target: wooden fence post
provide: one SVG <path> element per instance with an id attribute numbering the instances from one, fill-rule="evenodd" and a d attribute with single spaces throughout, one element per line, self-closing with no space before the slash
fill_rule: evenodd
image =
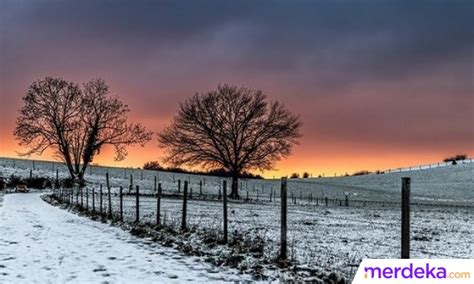
<path id="1" fill-rule="evenodd" d="M 92 210 L 94 214 L 95 212 L 95 189 L 93 186 L 92 193 Z"/>
<path id="2" fill-rule="evenodd" d="M 120 219 L 123 223 L 123 188 L 124 187 L 120 186 L 119 192 L 119 196 L 120 202 L 119 200 L 120 206 Z"/>
<path id="3" fill-rule="evenodd" d="M 161 194 L 162 192 L 161 183 L 158 183 L 157 201 L 157 205 L 156 220 L 156 224 L 159 225 L 160 225 L 160 213 L 161 207 Z"/>
<path id="4" fill-rule="evenodd" d="M 130 174 L 130 183 L 129 188 L 129 192 L 130 194 L 133 189 L 133 174 Z"/>
<path id="5" fill-rule="evenodd" d="M 103 196 L 102 183 L 100 186 L 99 195 L 100 193 L 99 200 L 99 204 L 100 202 L 99 208 L 100 208 L 99 210 L 101 217 L 103 213 Z"/>
<path id="6" fill-rule="evenodd" d="M 345 195 L 345 206 L 348 207 L 349 206 L 349 202 L 348 195 Z"/>
<path id="7" fill-rule="evenodd" d="M 108 192 L 108 214 L 111 219 L 112 217 L 112 211 L 111 196 L 111 188 L 109 187 L 107 188 Z"/>
<path id="8" fill-rule="evenodd" d="M 401 211 L 401 258 L 406 259 L 410 258 L 410 177 L 402 177 L 402 193 L 401 200 L 402 198 Z"/>
<path id="9" fill-rule="evenodd" d="M 280 259 L 285 260 L 287 259 L 287 179 L 288 178 L 284 177 L 281 180 L 281 195 L 280 193 L 281 201 L 281 223 L 280 250 Z"/>
<path id="10" fill-rule="evenodd" d="M 108 199 L 108 214 L 110 218 L 112 217 L 111 210 L 111 201 L 110 188 L 109 177 L 109 173 L 107 170 L 106 175 L 106 183 Z"/>
<path id="11" fill-rule="evenodd" d="M 186 181 L 184 182 L 183 201 L 182 218 L 181 230 L 182 229 L 184 232 L 186 229 L 186 220 L 187 202 L 187 194 L 188 182 Z"/>
<path id="12" fill-rule="evenodd" d="M 87 187 L 86 189 L 86 209 L 88 212 L 89 208 L 89 191 Z"/>
<path id="13" fill-rule="evenodd" d="M 81 201 L 80 203 L 81 209 L 85 208 L 83 206 L 83 189 L 84 188 L 80 187 L 80 195 Z"/>
<path id="14" fill-rule="evenodd" d="M 199 184 L 200 196 L 202 196 L 202 180 L 200 180 Z"/>
<path id="15" fill-rule="evenodd" d="M 156 194 L 157 190 L 157 178 L 155 174 L 154 179 L 154 191 Z"/>
<path id="16" fill-rule="evenodd" d="M 223 180 L 223 209 L 224 235 L 224 243 L 227 244 L 228 240 L 228 227 L 227 204 L 227 181 L 225 180 Z"/>
<path id="17" fill-rule="evenodd" d="M 182 192 L 180 191 L 181 189 L 181 180 L 178 180 L 178 193 Z"/>
<path id="18" fill-rule="evenodd" d="M 135 222 L 138 223 L 139 221 L 139 187 L 140 186 L 136 185 L 136 217 Z"/>

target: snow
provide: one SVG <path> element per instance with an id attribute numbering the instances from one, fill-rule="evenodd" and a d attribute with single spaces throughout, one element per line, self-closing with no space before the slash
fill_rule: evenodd
<path id="1" fill-rule="evenodd" d="M 417 258 L 474 258 L 474 245 L 472 241 L 474 234 L 474 163 L 470 160 L 456 165 L 442 164 L 381 174 L 374 174 L 352 177 L 334 177 L 288 180 L 288 197 L 296 196 L 296 205 L 289 199 L 288 225 L 289 255 L 303 265 L 313 265 L 329 271 L 336 271 L 348 277 L 355 273 L 356 267 L 363 258 L 398 258 L 400 253 L 400 197 L 401 177 L 411 177 L 412 206 L 411 221 L 412 227 L 411 256 Z M 197 228 L 222 231 L 222 203 L 216 199 L 223 179 L 217 177 L 105 167 L 94 167 L 87 171 L 88 191 L 95 187 L 96 195 L 100 184 L 105 185 L 105 173 L 109 172 L 112 191 L 116 193 L 121 185 L 128 193 L 129 177 L 133 174 L 133 183 L 140 186 L 140 193 L 154 193 L 154 177 L 162 184 L 163 192 L 177 194 L 177 181 L 181 180 L 181 195 L 183 190 L 183 181 L 187 180 L 194 197 L 208 200 L 188 200 L 188 224 Z M 277 255 L 279 247 L 280 206 L 279 202 L 280 180 L 248 180 L 242 179 L 240 195 L 245 199 L 247 192 L 252 202 L 229 202 L 229 233 L 237 231 L 250 236 L 259 236 L 265 240 L 265 255 L 272 259 Z M 168 225 L 179 227 L 181 219 L 182 199 L 165 197 L 161 202 L 161 215 Z M 28 177 L 33 161 L 0 158 L 0 176 L 6 177 L 12 174 Z M 60 177 L 68 177 L 64 164 L 35 161 L 33 175 L 55 177 L 55 172 L 58 168 Z M 140 220 L 153 223 L 156 219 L 156 200 L 151 197 L 141 197 Z M 125 218 L 131 222 L 135 219 L 135 197 L 126 195 L 124 202 Z M 118 197 L 112 196 L 112 209 L 118 211 Z M 338 206 L 348 196 L 349 206 Z M 199 197 L 199 182 L 203 184 L 203 196 Z M 324 203 L 325 197 L 329 198 L 328 207 Z M 107 208 L 107 198 L 104 198 L 104 208 Z M 270 203 L 270 195 L 277 195 Z M 89 194 L 89 207 L 93 198 Z"/>
<path id="2" fill-rule="evenodd" d="M 126 283 L 167 283 L 191 281 L 196 282 L 220 282 L 250 280 L 250 275 L 239 275 L 236 270 L 216 268 L 196 257 L 186 256 L 174 249 L 161 246 L 149 240 L 137 238 L 122 230 L 103 223 L 95 222 L 52 206 L 41 200 L 40 193 L 30 193 L 28 194 L 9 194 L 4 196 L 3 206 L 0 207 L 0 283 L 101 283 L 105 282 Z"/>
<path id="3" fill-rule="evenodd" d="M 293 194 L 299 198 L 309 199 L 310 195 L 321 198 L 344 199 L 346 194 L 353 200 L 398 201 L 401 183 L 401 177 L 411 177 L 412 200 L 428 203 L 441 204 L 473 205 L 474 197 L 474 164 L 471 159 L 454 166 L 446 163 L 434 164 L 430 168 L 424 166 L 410 170 L 404 169 L 400 172 L 394 171 L 383 174 L 373 174 L 351 177 L 335 177 L 300 179 L 288 179 L 289 196 Z M 218 177 L 154 171 L 126 168 L 101 167 L 93 166 L 86 173 L 86 178 L 90 187 L 97 187 L 101 184 L 105 186 L 105 174 L 109 172 L 111 188 L 116 192 L 121 185 L 128 190 L 130 176 L 133 175 L 133 185 L 139 185 L 141 193 L 154 192 L 154 178 L 162 184 L 163 192 L 168 193 L 176 193 L 178 188 L 177 181 L 181 179 L 181 193 L 183 188 L 184 181 L 188 181 L 194 194 L 199 193 L 199 182 L 203 184 L 202 193 L 217 196 L 223 179 Z M 28 177 L 31 169 L 34 176 L 47 176 L 55 179 L 57 169 L 61 179 L 69 176 L 64 164 L 53 162 L 0 158 L 0 176 L 8 177 L 12 174 Z M 250 199 L 268 200 L 272 189 L 279 198 L 280 180 L 264 180 L 240 179 L 241 195 L 245 198 L 248 191 Z M 231 184 L 229 179 L 227 184 Z"/>
<path id="4" fill-rule="evenodd" d="M 400 254 L 400 211 L 398 207 L 386 205 L 385 207 L 371 206 L 364 207 L 326 206 L 320 200 L 318 204 L 314 203 L 289 204 L 288 217 L 289 255 L 300 263 L 314 265 L 330 271 L 335 271 L 347 276 L 351 275 L 361 260 L 365 258 L 398 258 Z M 411 253 L 413 258 L 474 258 L 474 246 L 472 239 L 474 232 L 474 208 L 417 206 L 412 205 L 411 228 L 412 232 Z M 253 204 L 232 202 L 228 204 L 229 215 L 229 232 L 244 232 L 248 235 L 259 236 L 265 240 L 265 254 L 270 258 L 278 256 L 280 227 L 280 204 L 265 203 Z M 187 223 L 191 226 L 212 230 L 222 230 L 222 203 L 213 201 L 188 200 Z M 177 199 L 161 198 L 162 221 L 165 214 L 167 224 L 179 228 L 181 219 L 182 201 Z M 156 202 L 154 198 L 140 197 L 140 217 L 143 222 L 156 222 Z M 135 220 L 135 197 L 124 197 L 125 218 L 129 221 Z M 114 196 L 112 200 L 113 211 L 118 210 L 118 197 Z"/>

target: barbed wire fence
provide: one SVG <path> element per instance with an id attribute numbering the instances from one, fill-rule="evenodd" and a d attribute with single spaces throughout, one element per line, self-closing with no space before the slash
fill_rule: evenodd
<path id="1" fill-rule="evenodd" d="M 207 231 L 221 238 L 227 233 L 230 238 L 243 233 L 263 240 L 265 254 L 274 257 L 278 255 L 281 248 L 280 239 L 281 219 L 279 218 L 282 201 L 276 193 L 277 189 L 269 190 L 268 195 L 252 199 L 243 196 L 240 200 L 228 200 L 228 232 L 224 232 L 222 185 L 216 186 L 217 194 L 211 195 L 192 192 L 187 181 L 183 182 L 176 180 L 176 188 L 163 188 L 161 182 L 156 185 L 161 190 L 154 193 L 140 189 L 139 184 L 129 191 L 131 185 L 115 188 L 102 186 L 70 189 L 59 188 L 54 191 L 54 195 L 58 200 L 94 213 L 101 217 L 129 223 L 166 226 L 178 231 L 186 229 Z M 312 197 L 298 199 L 295 194 L 289 194 L 286 198 L 288 222 L 287 231 L 288 235 L 287 248 L 290 260 L 317 265 L 323 263 L 334 269 L 351 268 L 358 264 L 363 258 L 390 257 L 397 257 L 400 249 L 400 212 L 401 202 L 382 202 L 371 200 L 360 200 L 320 198 Z M 442 251 L 443 242 L 456 242 L 452 238 L 464 224 L 472 224 L 472 218 L 473 206 L 460 206 L 424 204 L 411 202 L 413 220 L 411 225 L 413 243 L 410 249 L 416 256 L 431 257 L 451 257 L 455 258 L 472 257 L 472 252 L 466 254 L 462 246 L 451 252 Z M 455 228 L 447 228 L 433 221 L 442 210 L 452 210 L 454 218 L 463 217 L 467 220 Z M 362 246 L 349 252 L 344 246 Z M 426 222 L 431 219 L 432 225 Z"/>

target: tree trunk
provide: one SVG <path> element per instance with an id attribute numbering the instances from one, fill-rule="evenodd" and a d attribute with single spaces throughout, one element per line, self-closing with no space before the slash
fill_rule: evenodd
<path id="1" fill-rule="evenodd" d="M 83 172 L 80 172 L 78 175 L 77 181 L 79 186 L 82 187 L 86 186 L 85 185 L 84 174 Z"/>
<path id="2" fill-rule="evenodd" d="M 230 197 L 235 199 L 239 199 L 238 186 L 238 173 L 234 173 L 236 172 L 232 173 L 232 184 Z"/>
<path id="3" fill-rule="evenodd" d="M 72 179 L 74 180 L 76 177 L 76 175 L 73 169 L 72 165 L 71 165 L 67 163 L 66 163 L 68 170 Z"/>

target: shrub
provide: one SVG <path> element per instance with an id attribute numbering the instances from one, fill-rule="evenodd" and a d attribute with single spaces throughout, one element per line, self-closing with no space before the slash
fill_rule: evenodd
<path id="1" fill-rule="evenodd" d="M 3 190 L 5 188 L 6 184 L 6 183 L 3 177 L 0 177 L 0 190 Z"/>
<path id="2" fill-rule="evenodd" d="M 9 179 L 7 183 L 7 187 L 9 187 L 13 188 L 17 186 L 18 185 L 22 185 L 27 183 L 23 181 L 21 177 L 17 176 L 16 176 L 12 174 Z"/>
<path id="3" fill-rule="evenodd" d="M 43 177 L 33 177 L 30 179 L 26 179 L 26 183 L 29 188 L 43 189 L 48 188 L 52 188 L 52 183 L 51 179 Z"/>
<path id="4" fill-rule="evenodd" d="M 64 178 L 66 179 L 61 179 L 60 181 L 60 185 L 64 188 L 73 188 L 75 184 L 74 179 L 70 178 Z"/>
<path id="5" fill-rule="evenodd" d="M 25 185 L 29 188 L 41 189 L 50 188 L 52 187 L 52 183 L 51 179 L 44 177 L 37 177 L 27 178 L 23 178 L 19 176 L 11 175 L 8 182 L 5 184 L 9 187 L 14 188 L 19 185 Z"/>
<path id="6" fill-rule="evenodd" d="M 309 178 L 310 174 L 308 172 L 304 172 L 303 174 L 303 178 Z"/>
<path id="7" fill-rule="evenodd" d="M 148 170 L 160 171 L 164 169 L 163 168 L 159 163 L 158 161 L 149 161 L 151 162 L 146 162 L 143 167 L 143 169 Z"/>
<path id="8" fill-rule="evenodd" d="M 462 161 L 467 159 L 467 155 L 465 154 L 460 154 L 450 157 L 444 159 L 443 162 L 450 163 L 448 162 L 452 162 L 453 165 L 455 165 L 458 163 L 455 161 Z"/>
<path id="9" fill-rule="evenodd" d="M 292 173 L 290 177 L 291 179 L 298 178 L 299 178 L 299 174 L 297 173 Z"/>
<path id="10" fill-rule="evenodd" d="M 366 170 L 362 170 L 362 171 L 355 172 L 353 175 L 353 176 L 357 176 L 366 175 L 370 174 L 371 172 Z"/>

